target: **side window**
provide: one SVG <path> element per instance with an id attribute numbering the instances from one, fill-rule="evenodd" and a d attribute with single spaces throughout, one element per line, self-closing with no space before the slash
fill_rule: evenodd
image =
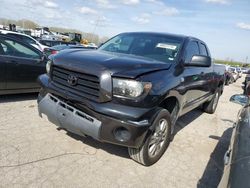
<path id="1" fill-rule="evenodd" d="M 22 40 L 27 43 L 30 44 L 36 44 L 36 42 L 30 38 L 25 36 L 22 36 Z"/>
<path id="2" fill-rule="evenodd" d="M 4 44 L 2 46 L 4 45 L 4 54 L 6 55 L 19 57 L 28 58 L 36 59 L 40 59 L 40 54 L 37 52 L 29 48 L 22 44 L 11 39 L 7 39 L 3 41 Z"/>
<path id="3" fill-rule="evenodd" d="M 195 41 L 190 41 L 185 50 L 185 62 L 187 63 L 191 62 L 192 57 L 195 55 L 199 55 L 199 47 L 197 42 Z"/>
<path id="4" fill-rule="evenodd" d="M 22 41 L 27 43 L 30 44 L 36 44 L 36 42 L 30 38 L 29 37 L 18 34 L 9 33 L 8 35 L 9 35 L 18 39 L 22 40 Z"/>
<path id="5" fill-rule="evenodd" d="M 205 45 L 201 43 L 200 44 L 200 54 L 206 56 L 208 56 L 207 49 Z"/>
<path id="6" fill-rule="evenodd" d="M 5 55 L 5 53 L 7 50 L 7 46 L 5 44 L 1 43 L 1 40 L 0 43 L 0 55 Z"/>

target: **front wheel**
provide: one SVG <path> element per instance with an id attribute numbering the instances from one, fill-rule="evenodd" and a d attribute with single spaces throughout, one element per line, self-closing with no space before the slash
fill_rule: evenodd
<path id="1" fill-rule="evenodd" d="M 217 107 L 221 91 L 220 93 L 220 89 L 218 89 L 214 94 L 214 95 L 211 101 L 204 103 L 202 109 L 203 107 L 203 111 L 208 112 L 206 113 L 212 114 L 214 113 Z"/>
<path id="2" fill-rule="evenodd" d="M 171 128 L 171 120 L 170 115 L 168 111 L 162 108 L 159 112 L 152 125 L 152 129 L 142 146 L 138 148 L 128 148 L 128 151 L 131 158 L 137 162 L 146 166 L 149 166 L 155 163 L 159 160 L 166 150 L 170 142 Z"/>

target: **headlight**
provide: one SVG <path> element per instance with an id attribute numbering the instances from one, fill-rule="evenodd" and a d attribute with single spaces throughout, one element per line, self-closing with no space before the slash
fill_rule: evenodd
<path id="1" fill-rule="evenodd" d="M 48 75 L 50 72 L 50 70 L 52 62 L 51 60 L 48 60 L 46 64 L 46 69 Z"/>
<path id="2" fill-rule="evenodd" d="M 135 98 L 141 96 L 144 92 L 148 92 L 151 88 L 151 83 L 147 82 L 141 82 L 133 80 L 118 79 L 114 78 L 113 81 L 113 94 L 114 96 L 118 96 L 130 98 Z"/>

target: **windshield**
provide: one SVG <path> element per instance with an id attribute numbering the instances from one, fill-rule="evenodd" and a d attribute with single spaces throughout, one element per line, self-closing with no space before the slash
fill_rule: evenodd
<path id="1" fill-rule="evenodd" d="M 164 62 L 169 63 L 171 63 L 175 61 L 182 43 L 182 39 L 168 36 L 161 35 L 147 34 L 122 34 L 115 37 L 108 41 L 99 48 L 99 50 L 102 50 L 110 52 L 129 54 L 145 57 Z"/>

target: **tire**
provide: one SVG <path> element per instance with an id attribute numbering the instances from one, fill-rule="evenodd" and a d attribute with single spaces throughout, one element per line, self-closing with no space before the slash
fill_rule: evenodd
<path id="1" fill-rule="evenodd" d="M 167 110 L 163 109 L 161 109 L 158 113 L 158 114 L 154 120 L 152 125 L 152 129 L 149 133 L 145 141 L 141 147 L 137 148 L 128 148 L 128 152 L 131 158 L 135 161 L 143 165 L 148 166 L 152 165 L 158 161 L 164 153 L 169 145 L 170 141 L 171 131 L 171 118 L 170 114 Z"/>
<path id="2" fill-rule="evenodd" d="M 216 110 L 218 103 L 220 95 L 221 93 L 219 88 L 214 94 L 214 95 L 211 101 L 207 102 L 204 103 L 202 108 L 204 112 L 211 114 L 213 114 Z"/>

